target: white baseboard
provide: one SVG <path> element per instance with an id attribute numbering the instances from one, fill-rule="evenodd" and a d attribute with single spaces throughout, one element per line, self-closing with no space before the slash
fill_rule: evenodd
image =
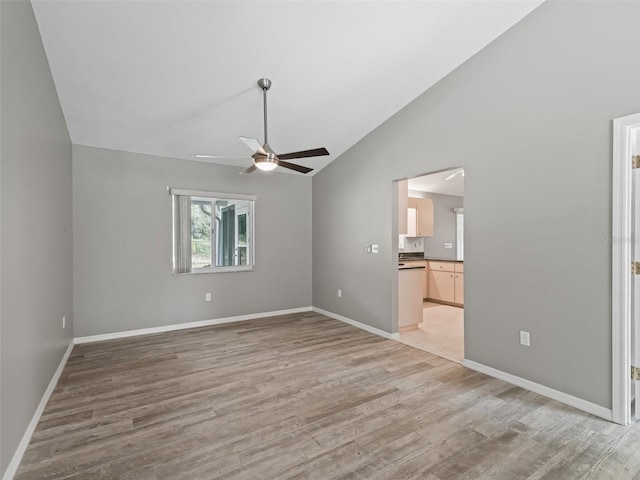
<path id="1" fill-rule="evenodd" d="M 24 434 L 1 480 L 12 480 L 19 466 L 33 434 L 48 401 L 55 388 L 63 370 L 72 351 L 74 344 L 72 339 L 44 393 Z"/>
<path id="2" fill-rule="evenodd" d="M 76 337 L 74 340 L 75 344 L 80 344 L 145 335 L 194 328 L 223 324 L 282 315 L 312 311 L 312 307 L 301 307 L 290 309 L 237 316 L 177 324 L 119 332 L 81 337 Z"/>
<path id="3" fill-rule="evenodd" d="M 612 422 L 612 410 L 560 391 L 548 387 L 515 375 L 466 359 L 464 359 L 462 364 L 466 367 L 496 378 L 500 379 L 533 392 L 576 408 Z"/>
<path id="4" fill-rule="evenodd" d="M 338 314 L 321 309 L 322 308 L 312 307 L 313 311 L 338 320 L 361 329 L 374 334 L 378 335 L 387 339 L 399 339 L 399 333 L 390 333 L 382 330 L 357 321 L 348 318 Z"/>

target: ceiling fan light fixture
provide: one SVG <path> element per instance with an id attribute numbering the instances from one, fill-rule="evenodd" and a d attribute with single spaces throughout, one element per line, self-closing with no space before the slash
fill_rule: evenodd
<path id="1" fill-rule="evenodd" d="M 278 166 L 278 162 L 277 158 L 267 158 L 261 157 L 263 158 L 255 158 L 254 163 L 257 168 L 263 171 L 272 171 Z"/>

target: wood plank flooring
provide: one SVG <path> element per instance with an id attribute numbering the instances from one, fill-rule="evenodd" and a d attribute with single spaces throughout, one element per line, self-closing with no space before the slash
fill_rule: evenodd
<path id="1" fill-rule="evenodd" d="M 207 479 L 307 479 L 542 480 L 640 479 L 640 427 L 621 427 L 401 343 L 383 339 L 321 315 L 310 312 L 224 325 L 76 346 L 39 423 L 15 479 L 132 480 Z"/>

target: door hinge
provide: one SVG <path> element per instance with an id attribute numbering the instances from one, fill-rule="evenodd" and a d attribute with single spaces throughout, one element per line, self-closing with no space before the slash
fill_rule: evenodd
<path id="1" fill-rule="evenodd" d="M 631 272 L 633 275 L 637 275 L 640 274 L 640 262 L 632 262 L 631 268 Z"/>
<path id="2" fill-rule="evenodd" d="M 632 156 L 632 169 L 635 169 L 640 168 L 640 155 L 636 155 Z"/>
<path id="3" fill-rule="evenodd" d="M 640 381 L 640 369 L 639 367 L 631 366 L 631 379 L 635 381 Z"/>

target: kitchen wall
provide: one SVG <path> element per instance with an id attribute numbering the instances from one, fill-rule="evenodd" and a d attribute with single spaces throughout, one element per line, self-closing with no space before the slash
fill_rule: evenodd
<path id="1" fill-rule="evenodd" d="M 640 43 L 637 38 L 640 2 L 566 2 L 549 0 L 463 65 L 396 114 L 313 178 L 314 241 L 313 262 L 314 305 L 388 332 L 397 331 L 397 276 L 395 270 L 397 235 L 393 180 L 414 177 L 464 164 L 465 174 L 465 357 L 605 407 L 611 408 L 611 250 L 602 239 L 611 237 L 611 131 L 613 118 L 640 112 Z M 518 330 L 531 331 L 531 348 L 518 345 Z M 379 243 L 379 255 L 366 254 L 363 248 L 368 243 Z M 335 294 L 342 287 L 342 299 Z"/>
<path id="2" fill-rule="evenodd" d="M 426 192 L 410 191 L 410 196 L 417 197 L 428 198 L 433 200 L 434 215 L 434 236 L 424 238 L 424 250 L 426 258 L 450 259 L 455 261 L 456 257 L 456 215 L 453 209 L 463 207 L 463 197 Z M 444 243 L 450 243 L 453 248 L 445 248 Z"/>
<path id="3" fill-rule="evenodd" d="M 240 168 L 74 145 L 73 150 L 74 242 L 74 301 L 75 335 L 79 337 L 301 307 L 311 306 L 311 178 L 282 173 L 238 175 Z M 256 266 L 253 272 L 172 275 L 172 209 L 167 187 L 258 195 L 255 211 Z M 212 292 L 212 302 L 205 302 L 206 292 Z"/>
<path id="4" fill-rule="evenodd" d="M 398 248 L 399 252 L 410 253 L 424 253 L 424 237 L 408 237 L 405 235 L 400 235 L 400 240 Z"/>
<path id="5" fill-rule="evenodd" d="M 1 233 L 0 238 L 0 340 L 0 476 L 5 472 L 72 337 L 72 250 L 71 143 L 31 5 L 29 1 L 1 1 L 0 6 L 0 96 L 1 109 L 0 150 L 1 189 L 0 200 Z M 62 329 L 62 315 L 68 319 L 67 329 Z"/>

